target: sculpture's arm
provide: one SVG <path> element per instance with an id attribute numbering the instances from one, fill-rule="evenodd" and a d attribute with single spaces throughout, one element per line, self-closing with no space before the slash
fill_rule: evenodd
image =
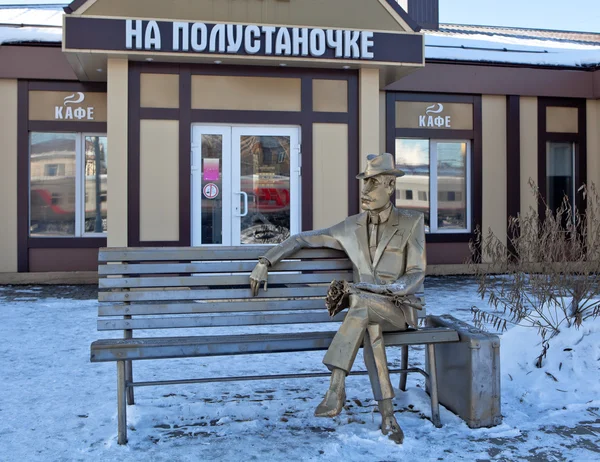
<path id="1" fill-rule="evenodd" d="M 253 296 L 257 296 L 260 286 L 264 281 L 264 289 L 267 290 L 268 268 L 273 266 L 284 258 L 293 254 L 299 249 L 308 247 L 321 248 L 329 248 L 343 250 L 343 248 L 337 239 L 333 237 L 332 228 L 306 232 L 294 235 L 287 239 L 282 243 L 272 248 L 266 252 L 264 256 L 259 257 L 259 261 L 253 270 L 250 276 L 250 280 L 251 292 Z"/>
<path id="2" fill-rule="evenodd" d="M 278 262 L 287 257 L 294 254 L 297 250 L 308 247 L 315 248 L 329 248 L 343 250 L 343 248 L 338 240 L 334 238 L 332 228 L 303 232 L 292 236 L 276 246 L 268 250 L 262 258 L 266 259 L 272 267 Z"/>
<path id="3" fill-rule="evenodd" d="M 360 283 L 355 285 L 356 288 L 375 293 L 391 295 L 402 295 L 413 294 L 419 291 L 425 278 L 426 266 L 425 237 L 424 218 L 421 214 L 415 224 L 408 239 L 404 255 L 405 259 L 405 273 L 394 282 L 390 284 L 381 285 Z"/>

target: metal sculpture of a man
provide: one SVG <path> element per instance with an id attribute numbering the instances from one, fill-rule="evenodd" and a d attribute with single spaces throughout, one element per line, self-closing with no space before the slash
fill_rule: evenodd
<path id="1" fill-rule="evenodd" d="M 404 435 L 394 416 L 392 400 L 394 393 L 390 380 L 383 337 L 383 331 L 398 331 L 417 326 L 416 305 L 408 302 L 408 296 L 421 290 L 426 268 L 424 217 L 418 212 L 397 209 L 389 200 L 395 189 L 395 179 L 405 174 L 395 167 L 394 158 L 390 153 L 367 156 L 367 169 L 356 178 L 365 180 L 361 195 L 361 204 L 364 212 L 350 217 L 330 228 L 297 234 L 266 252 L 250 275 L 252 294 L 257 295 L 261 284 L 267 280 L 268 268 L 302 248 L 311 247 L 322 247 L 343 250 L 353 263 L 354 283 L 343 284 L 347 289 L 346 305 L 349 309 L 322 362 L 332 371 L 329 389 L 315 411 L 315 416 L 332 417 L 341 413 L 345 400 L 345 379 L 350 371 L 361 344 L 372 387 L 382 418 L 381 430 L 395 442 L 402 443 Z"/>

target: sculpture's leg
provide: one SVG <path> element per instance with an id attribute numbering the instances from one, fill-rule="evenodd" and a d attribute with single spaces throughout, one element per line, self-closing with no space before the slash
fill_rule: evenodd
<path id="1" fill-rule="evenodd" d="M 372 388 L 373 396 L 376 401 L 379 401 L 383 399 L 381 391 L 381 385 L 379 379 L 377 368 L 375 361 L 373 349 L 371 345 L 371 338 L 368 331 L 365 334 L 363 344 L 363 355 L 365 364 L 369 375 L 370 383 Z"/>
<path id="2" fill-rule="evenodd" d="M 408 357 L 409 349 L 408 345 L 402 345 L 401 354 L 401 369 L 408 369 Z M 399 390 L 406 391 L 407 376 L 407 372 L 402 372 L 400 375 Z"/>
<path id="3" fill-rule="evenodd" d="M 381 395 L 381 399 L 392 399 L 394 396 L 393 388 L 390 380 L 387 359 L 383 337 L 383 330 L 380 324 L 369 324 L 367 328 L 371 347 L 376 368 Z"/>
<path id="4" fill-rule="evenodd" d="M 126 387 L 125 380 L 126 382 L 125 361 L 117 361 L 117 385 L 118 417 L 118 444 L 123 445 L 127 443 L 127 427 L 126 394 Z"/>
<path id="5" fill-rule="evenodd" d="M 351 295 L 351 305 L 345 318 L 330 345 L 322 362 L 331 370 L 334 368 L 342 369 L 347 375 L 351 369 L 361 344 L 367 327 L 368 319 L 368 308 L 358 306 Z"/>
<path id="6" fill-rule="evenodd" d="M 429 386 L 431 401 L 432 417 L 432 421 L 435 427 L 440 428 L 442 427 L 440 416 L 438 394 L 437 376 L 435 354 L 435 344 L 427 344 L 427 351 L 429 366 Z"/>

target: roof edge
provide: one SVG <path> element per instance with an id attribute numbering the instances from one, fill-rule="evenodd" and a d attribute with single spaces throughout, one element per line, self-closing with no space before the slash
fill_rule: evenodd
<path id="1" fill-rule="evenodd" d="M 66 14 L 71 14 L 85 4 L 89 0 L 73 0 L 70 4 L 64 7 L 63 10 Z"/>
<path id="2" fill-rule="evenodd" d="M 414 32 L 418 32 L 422 29 L 420 25 L 400 6 L 396 0 L 386 0 L 388 4 L 407 24 Z"/>
<path id="3" fill-rule="evenodd" d="M 396 0 L 386 0 L 389 5 L 407 24 L 414 32 L 418 32 L 421 30 L 421 26 L 398 4 Z M 73 0 L 69 5 L 64 7 L 63 9 L 66 14 L 71 14 L 82 6 L 90 0 Z"/>

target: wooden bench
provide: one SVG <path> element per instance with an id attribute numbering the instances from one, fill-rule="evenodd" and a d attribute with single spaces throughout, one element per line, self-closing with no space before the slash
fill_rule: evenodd
<path id="1" fill-rule="evenodd" d="M 337 325 L 326 326 L 331 321 L 323 303 L 329 282 L 335 279 L 352 280 L 352 265 L 343 252 L 324 249 L 308 249 L 300 251 L 291 259 L 280 262 L 270 273 L 268 291 L 261 291 L 258 297 L 251 297 L 249 286 L 249 273 L 265 250 L 264 246 L 184 248 L 104 248 L 99 250 L 99 308 L 98 331 L 123 331 L 123 339 L 99 339 L 91 344 L 91 362 L 115 361 L 117 366 L 118 444 L 127 444 L 126 404 L 134 404 L 134 387 L 156 385 L 328 376 L 329 372 L 306 374 L 284 374 L 232 377 L 219 377 L 179 380 L 169 377 L 161 381 L 133 381 L 132 361 L 142 360 L 321 350 L 327 349 L 337 329 Z M 385 334 L 385 346 L 402 346 L 401 369 L 389 371 L 401 373 L 400 388 L 406 390 L 406 372 L 419 372 L 427 377 L 431 398 L 433 424 L 441 427 L 435 371 L 430 376 L 420 368 L 408 368 L 408 345 L 427 344 L 428 362 L 435 364 L 433 344 L 458 341 L 457 331 L 446 328 L 426 328 Z M 284 325 L 314 323 L 314 329 L 309 332 L 294 332 L 292 327 L 288 333 L 178 336 L 181 328 Z M 148 331 L 161 328 L 161 337 L 151 336 Z M 135 330 L 145 331 L 143 337 L 132 337 Z M 341 321 L 346 313 L 339 313 L 333 321 Z M 165 337 L 164 331 L 174 335 Z"/>

